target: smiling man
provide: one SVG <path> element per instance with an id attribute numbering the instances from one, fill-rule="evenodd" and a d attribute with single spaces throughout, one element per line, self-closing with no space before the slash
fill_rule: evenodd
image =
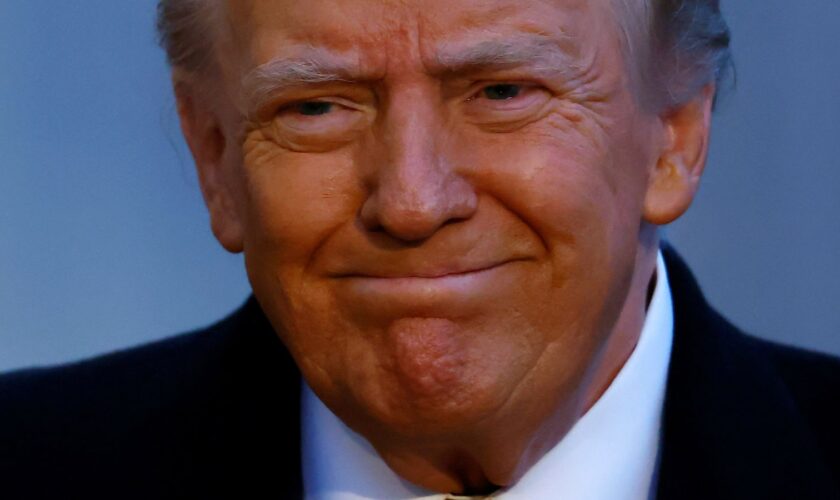
<path id="1" fill-rule="evenodd" d="M 633 350 L 642 327 L 657 254 L 656 224 L 672 220 L 688 207 L 705 155 L 712 84 L 666 118 L 642 105 L 641 87 L 624 56 L 622 33 L 629 32 L 609 2 L 365 2 L 230 2 L 225 10 L 229 28 L 217 31 L 213 78 L 199 78 L 176 67 L 175 82 L 186 137 L 195 155 L 216 236 L 229 251 L 244 251 L 254 295 L 318 398 L 351 428 L 365 437 L 391 469 L 408 481 L 436 491 L 483 491 L 514 483 L 561 438 L 602 393 Z"/>
<path id="2" fill-rule="evenodd" d="M 712 103 L 728 62 L 728 33 L 716 0 L 413 0 L 163 0 L 159 6 L 161 36 L 169 55 L 183 132 L 195 159 L 214 234 L 227 251 L 243 252 L 254 295 L 239 312 L 208 329 L 74 365 L 9 374 L 0 383 L 5 408 L 17 408 L 21 417 L 3 416 L 4 481 L 32 494 L 120 498 L 415 498 L 445 493 L 509 498 L 835 498 L 838 476 L 836 414 L 828 411 L 840 379 L 837 361 L 745 337 L 705 305 L 692 277 L 671 248 L 660 251 L 659 227 L 683 215 L 693 199 L 706 159 Z M 26 483 L 43 473 L 51 483 Z"/>

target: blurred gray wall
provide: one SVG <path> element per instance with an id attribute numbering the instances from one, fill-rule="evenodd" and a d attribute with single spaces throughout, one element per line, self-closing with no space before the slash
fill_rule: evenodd
<path id="1" fill-rule="evenodd" d="M 733 30 L 738 87 L 723 100 L 713 126 L 712 147 L 701 190 L 693 208 L 668 231 L 669 238 L 691 263 L 711 302 L 742 327 L 760 336 L 840 354 L 840 157 L 840 36 L 840 3 L 836 0 L 811 0 L 796 2 L 777 0 L 721 0 Z"/>
<path id="2" fill-rule="evenodd" d="M 249 293 L 241 258 L 226 254 L 211 236 L 189 156 L 180 137 L 162 54 L 153 41 L 154 0 L 64 2 L 59 0 L 1 0 L 0 15 L 0 370 L 58 362 L 130 345 L 207 324 L 233 310 Z M 716 119 L 711 156 L 699 198 L 688 215 L 667 230 L 668 237 L 692 265 L 711 301 L 742 327 L 762 336 L 840 354 L 840 274 L 836 260 L 840 253 L 840 64 L 837 54 L 840 1 L 812 0 L 805 2 L 723 0 L 734 34 L 739 87 L 723 100 Z"/>

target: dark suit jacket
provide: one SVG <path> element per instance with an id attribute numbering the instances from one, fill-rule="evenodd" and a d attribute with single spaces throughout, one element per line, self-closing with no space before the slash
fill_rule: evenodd
<path id="1" fill-rule="evenodd" d="M 19 371 L 0 377 L 0 498 L 300 498 L 301 487 L 299 402 L 301 381 L 296 366 L 272 330 L 253 297 L 235 313 L 209 328 L 77 363 Z M 692 275 L 673 249 L 664 247 L 675 309 L 675 335 L 666 396 L 657 491 L 659 499 L 840 499 L 840 362 L 823 355 L 773 344 L 742 334 L 706 304 Z"/>

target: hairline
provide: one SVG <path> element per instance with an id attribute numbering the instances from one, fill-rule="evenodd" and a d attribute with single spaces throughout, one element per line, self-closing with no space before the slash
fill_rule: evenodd
<path id="1" fill-rule="evenodd" d="M 655 53 L 662 48 L 655 46 L 662 40 L 656 40 L 652 0 L 607 0 L 610 7 L 618 34 L 618 41 L 633 93 L 642 107 L 657 108 L 678 104 L 683 100 L 687 100 L 687 96 L 679 96 L 670 88 L 669 77 L 661 74 L 657 71 L 654 64 Z M 192 0 L 204 6 L 196 13 L 206 18 L 201 22 L 204 32 L 212 41 L 200 49 L 194 49 L 202 56 L 197 58 L 201 63 L 186 64 L 178 61 L 171 61 L 173 71 L 177 71 L 184 77 L 199 81 L 208 80 L 218 76 L 218 55 L 220 47 L 219 42 L 225 34 L 223 30 L 226 25 L 223 21 L 225 4 L 222 0 Z M 715 80 L 715 75 L 704 75 L 700 83 L 705 84 Z M 679 46 L 667 49 L 679 51 Z"/>

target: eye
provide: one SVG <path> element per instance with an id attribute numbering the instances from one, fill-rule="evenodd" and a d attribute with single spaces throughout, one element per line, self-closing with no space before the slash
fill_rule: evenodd
<path id="1" fill-rule="evenodd" d="M 551 100 L 551 92 L 545 87 L 535 82 L 507 81 L 483 81 L 471 89 L 471 94 L 464 103 L 463 111 L 466 117 L 472 122 L 498 131 L 513 130 L 519 125 L 527 123 L 540 116 L 541 112 Z"/>
<path id="2" fill-rule="evenodd" d="M 287 110 L 299 115 L 308 116 L 318 116 L 325 115 L 333 111 L 334 103 L 323 101 L 306 101 L 294 104 L 288 107 Z"/>
<path id="3" fill-rule="evenodd" d="M 354 140 L 369 122 L 373 115 L 370 110 L 360 98 L 354 99 L 335 94 L 307 97 L 277 105 L 270 123 L 274 140 L 288 147 L 300 151 L 326 151 L 340 146 Z"/>
<path id="4" fill-rule="evenodd" d="M 512 84 L 498 84 L 489 86 L 482 89 L 482 93 L 487 99 L 494 100 L 507 100 L 512 99 L 520 95 L 522 88 L 520 85 Z"/>
<path id="5" fill-rule="evenodd" d="M 528 83 L 516 82 L 502 82 L 488 82 L 474 90 L 473 93 L 466 101 L 473 106 L 483 106 L 489 109 L 502 110 L 509 110 L 518 109 L 524 106 L 526 107 L 538 100 L 540 96 L 544 96 L 548 94 L 540 85 Z"/>

